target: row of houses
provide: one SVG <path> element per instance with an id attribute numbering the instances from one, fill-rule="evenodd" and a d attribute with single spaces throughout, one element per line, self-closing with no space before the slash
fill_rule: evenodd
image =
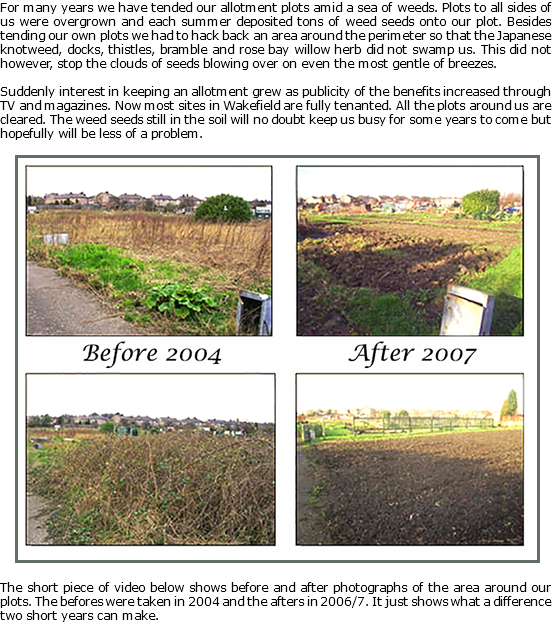
<path id="1" fill-rule="evenodd" d="M 304 418 L 330 418 L 339 420 L 344 419 L 351 419 L 352 416 L 359 417 L 377 417 L 378 411 L 368 406 L 359 408 L 343 409 L 329 409 L 325 410 L 319 409 L 314 409 L 308 410 L 299 415 L 299 419 Z"/>
<path id="2" fill-rule="evenodd" d="M 188 194 L 184 194 L 176 198 L 161 194 L 147 198 L 137 194 L 122 193 L 118 197 L 106 191 L 93 196 L 88 196 L 84 193 L 50 193 L 42 197 L 30 195 L 28 199 L 27 212 L 31 214 L 46 210 L 64 208 L 68 206 L 86 209 L 100 209 L 139 210 L 169 212 L 177 214 L 194 214 L 197 207 L 205 200 Z M 272 202 L 255 199 L 249 202 L 254 216 L 258 218 L 270 218 L 272 214 Z"/>
<path id="3" fill-rule="evenodd" d="M 329 419 L 341 421 L 350 421 L 353 417 L 358 418 L 372 418 L 381 417 L 385 410 L 377 410 L 370 407 L 361 407 L 363 408 L 345 409 L 309 410 L 298 415 L 299 422 L 310 419 Z M 414 418 L 470 418 L 474 419 L 493 418 L 500 421 L 500 412 L 492 412 L 488 410 L 435 410 L 427 409 L 425 410 L 415 409 L 404 411 L 404 414 Z M 399 415 L 392 412 L 386 412 L 395 415 Z"/>
<path id="4" fill-rule="evenodd" d="M 169 207 L 184 213 L 193 213 L 197 207 L 203 200 L 192 195 L 184 194 L 179 197 L 174 198 L 169 195 L 160 194 L 147 197 L 137 194 L 124 193 L 117 196 L 105 191 L 89 197 L 84 192 L 76 193 L 71 192 L 65 193 L 48 193 L 44 197 L 30 196 L 34 205 L 51 207 L 55 206 L 70 205 L 84 207 L 112 207 L 130 209 L 135 209 L 151 207 L 157 209 L 165 209 Z"/>
<path id="5" fill-rule="evenodd" d="M 362 207 L 366 210 L 379 209 L 384 211 L 403 212 L 410 210 L 417 210 L 422 211 L 431 207 L 438 208 L 452 208 L 461 206 L 461 198 L 449 197 L 441 197 L 433 198 L 425 196 L 407 196 L 401 195 L 389 196 L 385 195 L 375 196 L 364 195 L 356 196 L 345 194 L 339 197 L 335 195 L 323 196 L 310 196 L 304 199 L 299 199 L 299 209 L 334 210 L 341 207 L 358 206 Z"/>
<path id="6" fill-rule="evenodd" d="M 109 422 L 113 423 L 115 427 L 123 427 L 146 431 L 175 432 L 179 431 L 202 430 L 214 433 L 239 432 L 239 436 L 260 429 L 268 430 L 273 428 L 273 423 L 258 423 L 244 422 L 237 419 L 224 420 L 218 419 L 201 420 L 195 417 L 188 417 L 180 419 L 172 417 L 127 416 L 120 413 L 105 413 L 99 414 L 95 412 L 90 414 L 82 415 L 65 414 L 53 417 L 49 416 L 28 416 L 27 421 L 28 426 L 50 426 L 57 429 L 62 428 L 85 427 L 96 429 Z"/>

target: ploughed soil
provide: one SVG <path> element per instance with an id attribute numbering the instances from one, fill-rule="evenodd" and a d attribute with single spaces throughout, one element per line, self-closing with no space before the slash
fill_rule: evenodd
<path id="1" fill-rule="evenodd" d="M 447 226 L 401 222 L 367 221 L 361 224 L 351 225 L 340 223 L 300 223 L 298 253 L 301 259 L 306 259 L 328 272 L 329 282 L 351 288 L 370 288 L 376 294 L 392 293 L 402 297 L 406 293 L 419 295 L 421 290 L 428 290 L 430 296 L 422 302 L 429 321 L 439 324 L 444 292 L 449 284 L 459 283 L 462 275 L 477 273 L 503 260 L 511 248 L 520 242 L 519 231 L 511 228 L 492 229 L 467 227 L 465 219 L 462 226 L 447 222 Z M 319 293 L 318 285 L 302 283 L 301 276 L 298 290 L 299 330 L 300 335 L 318 335 L 317 325 L 322 325 L 321 334 L 336 335 L 348 335 L 357 331 L 340 316 L 320 318 L 320 309 L 317 305 Z M 442 290 L 438 300 L 433 298 L 436 290 Z"/>
<path id="2" fill-rule="evenodd" d="M 324 488 L 318 495 L 326 526 L 323 543 L 331 545 L 523 545 L 523 429 L 512 429 L 385 439 L 332 441 L 310 446 L 304 451 L 314 467 L 316 484 L 323 484 Z M 300 543 L 305 534 L 299 527 L 297 536 Z M 305 517 L 298 515 L 298 526 Z"/>
<path id="3" fill-rule="evenodd" d="M 369 230 L 352 226 L 338 231 L 324 240 L 324 244 L 310 243 L 302 245 L 302 254 L 331 273 L 334 279 L 350 287 L 369 287 L 384 293 L 390 292 L 401 293 L 407 290 L 432 286 L 445 287 L 460 274 L 479 272 L 496 263 L 504 257 L 503 251 L 482 246 L 474 247 L 468 243 L 447 241 L 440 237 L 403 237 L 376 230 Z"/>

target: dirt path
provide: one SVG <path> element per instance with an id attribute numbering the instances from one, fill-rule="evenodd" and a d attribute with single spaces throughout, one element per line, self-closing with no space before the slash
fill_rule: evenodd
<path id="1" fill-rule="evenodd" d="M 27 494 L 27 526 L 26 530 L 27 536 L 27 545 L 46 545 L 51 543 L 48 537 L 48 531 L 46 523 L 46 503 L 44 499 L 39 496 L 31 494 Z"/>
<path id="2" fill-rule="evenodd" d="M 121 318 L 119 313 L 108 308 L 90 292 L 77 287 L 70 281 L 59 276 L 54 270 L 31 263 L 27 263 L 27 335 L 138 335 L 142 333 Z"/>
<path id="3" fill-rule="evenodd" d="M 305 456 L 306 452 L 302 446 L 297 447 L 297 473 L 296 496 L 296 536 L 298 545 L 319 545 L 327 543 L 326 539 L 326 527 L 317 495 L 313 492 L 317 486 L 312 467 Z"/>

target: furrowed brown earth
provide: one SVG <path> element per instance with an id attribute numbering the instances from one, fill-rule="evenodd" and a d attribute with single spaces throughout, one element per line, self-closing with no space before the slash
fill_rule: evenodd
<path id="1" fill-rule="evenodd" d="M 323 484 L 324 488 L 319 495 L 327 530 L 324 544 L 339 545 L 523 545 L 523 429 L 514 429 L 393 439 L 384 438 L 361 441 L 335 441 L 311 446 L 306 451 L 315 468 L 317 484 Z"/>
<path id="2" fill-rule="evenodd" d="M 425 227 L 424 236 L 405 237 L 375 229 L 352 227 L 339 228 L 325 238 L 323 244 L 305 241 L 301 248 L 301 254 L 327 270 L 339 281 L 351 287 L 368 287 L 384 292 L 403 292 L 409 289 L 432 285 L 445 287 L 459 275 L 468 272 L 479 272 L 503 259 L 506 253 L 498 248 L 490 248 L 463 243 L 459 236 L 453 241 L 444 239 L 440 236 L 429 237 L 434 227 Z"/>

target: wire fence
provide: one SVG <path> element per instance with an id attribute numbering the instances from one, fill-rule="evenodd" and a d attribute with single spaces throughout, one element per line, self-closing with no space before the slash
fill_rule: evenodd
<path id="1" fill-rule="evenodd" d="M 374 418 L 366 419 L 353 419 L 352 426 L 353 430 L 360 430 L 365 429 L 373 431 L 392 432 L 412 432 L 417 430 L 442 431 L 451 431 L 455 429 L 486 428 L 495 427 L 494 418 L 437 417 L 392 417 L 385 419 L 378 419 Z"/>
<path id="2" fill-rule="evenodd" d="M 319 438 L 339 436 L 369 434 L 378 434 L 383 435 L 422 432 L 437 432 L 470 429 L 492 428 L 497 425 L 492 417 L 482 418 L 450 417 L 424 417 L 390 416 L 391 417 L 358 418 L 354 417 L 347 421 L 331 421 L 333 420 L 300 423 L 297 430 L 298 438 L 303 442 L 309 442 Z"/>

